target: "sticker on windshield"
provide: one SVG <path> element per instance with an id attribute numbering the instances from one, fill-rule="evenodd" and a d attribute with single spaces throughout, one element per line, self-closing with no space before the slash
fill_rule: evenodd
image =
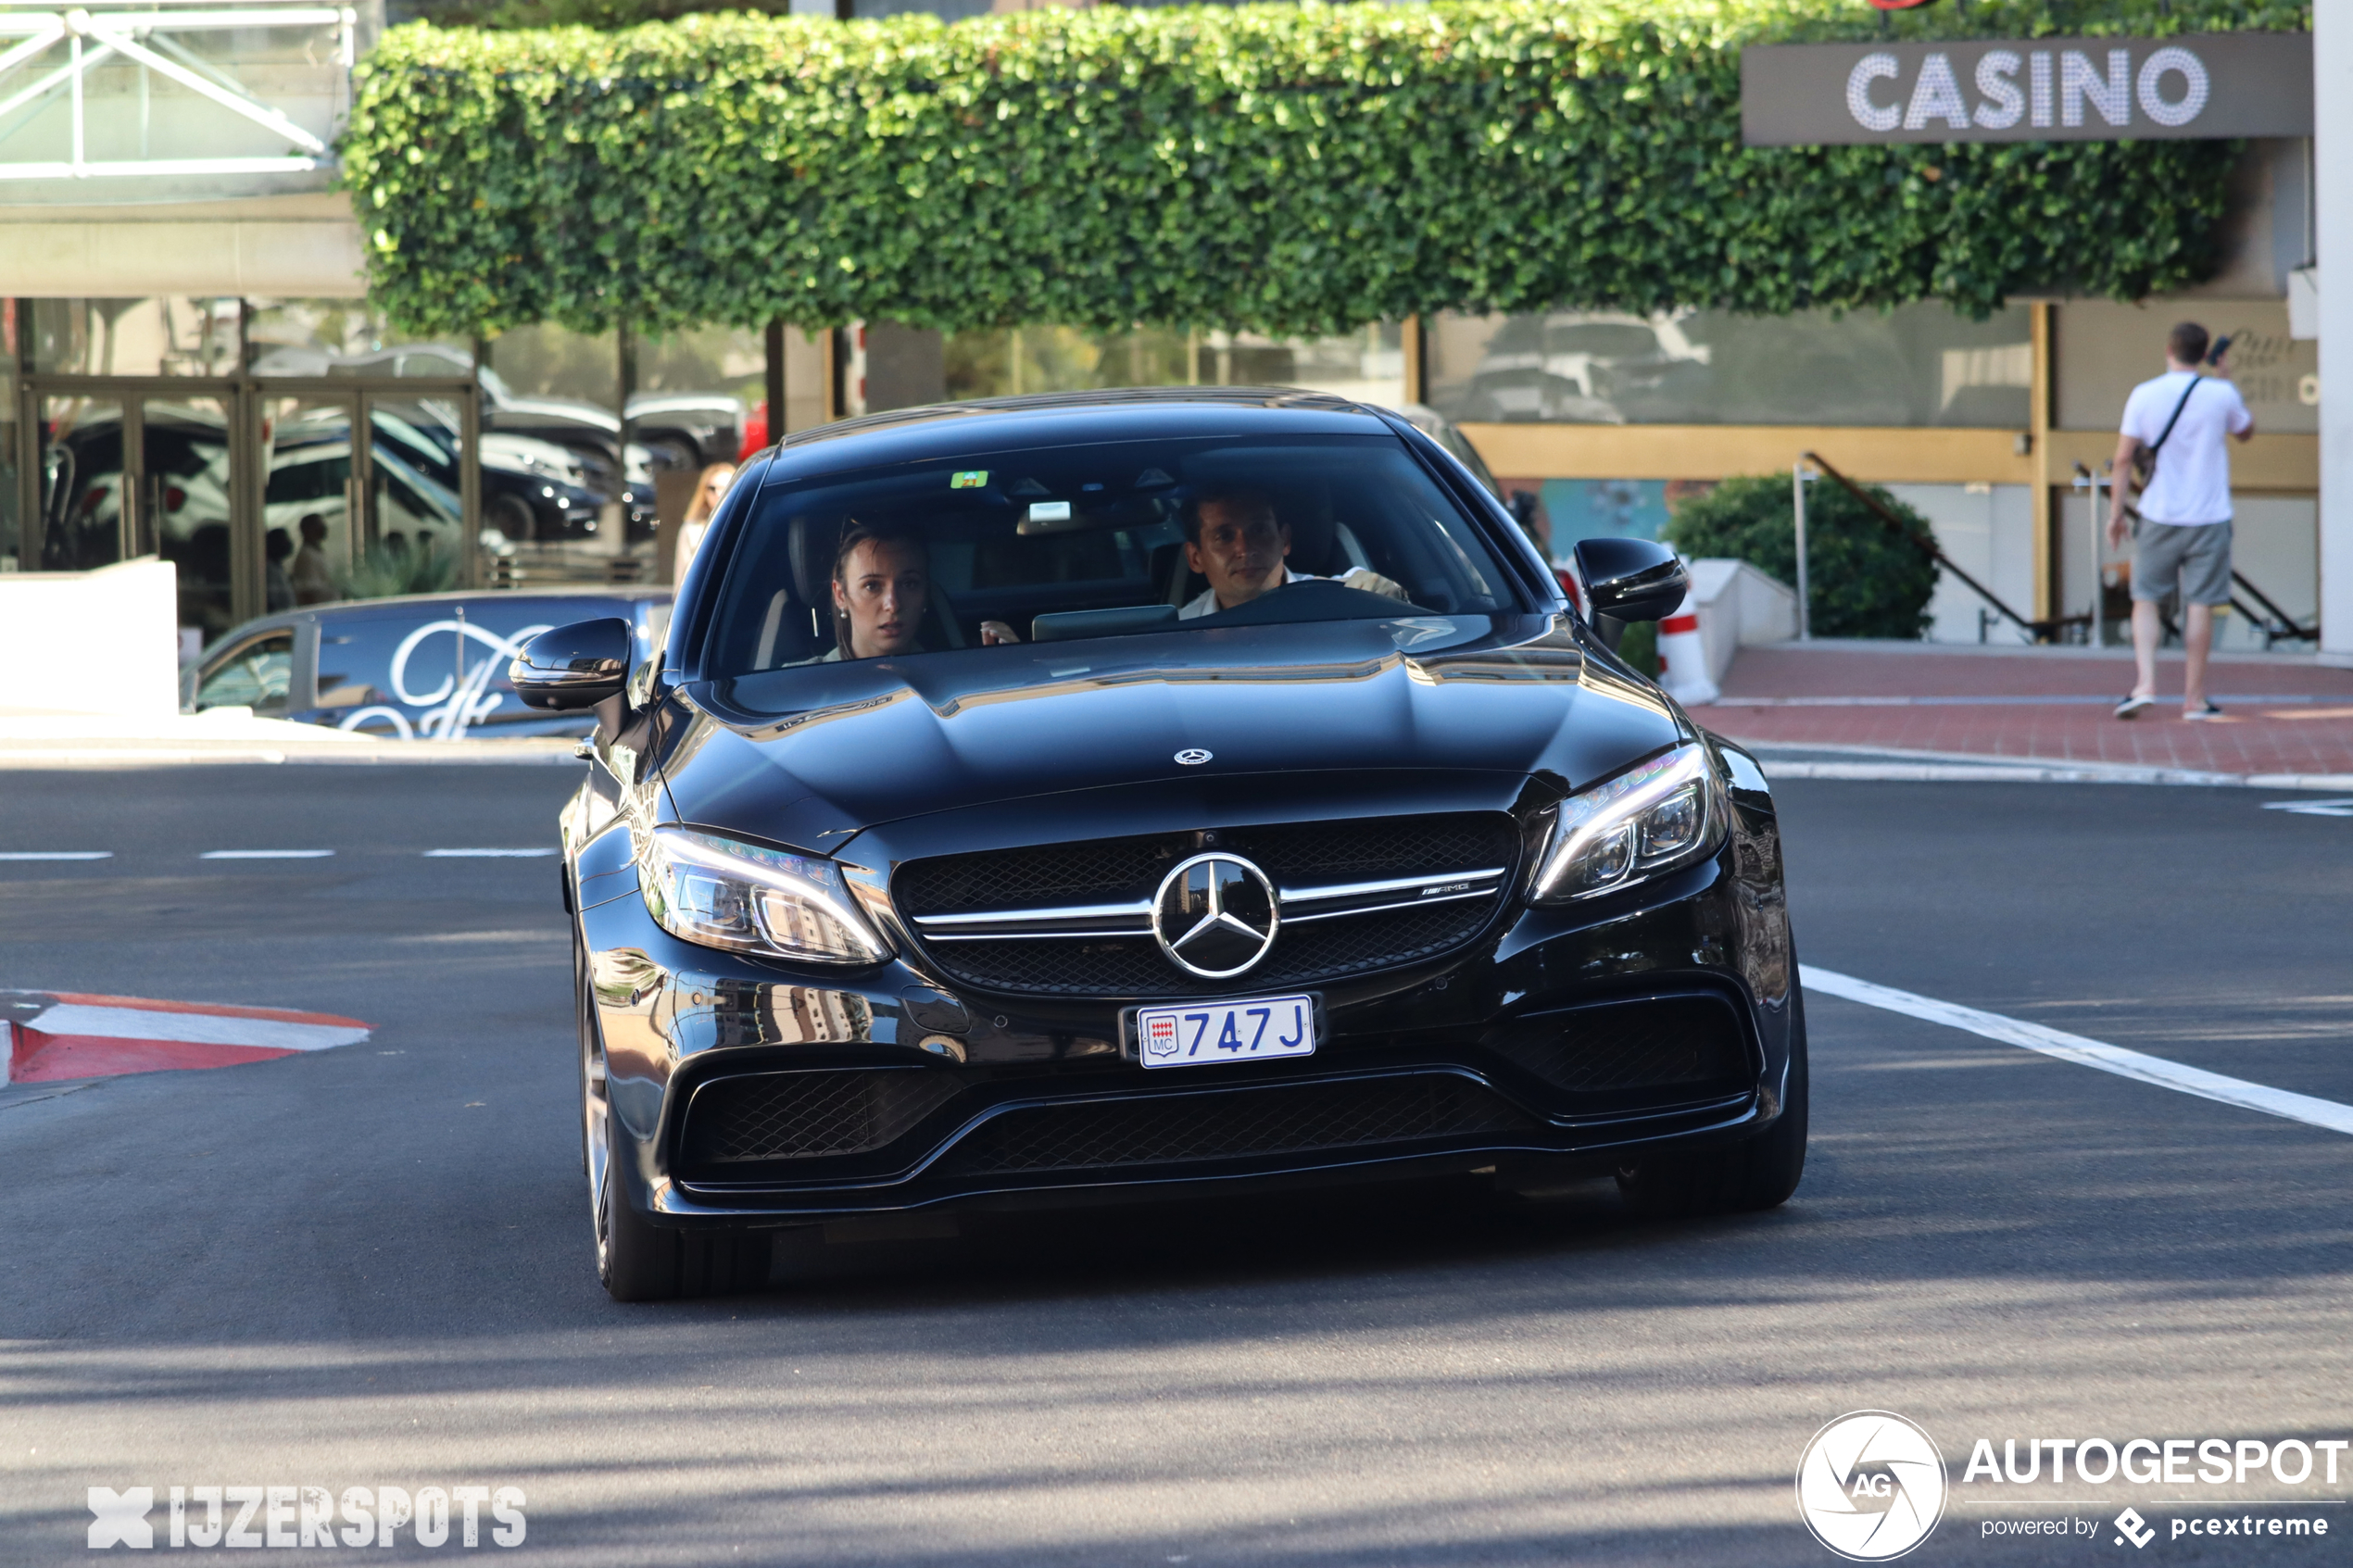
<path id="1" fill-rule="evenodd" d="M 950 489 L 976 489 L 986 487 L 988 477 L 988 470 L 963 470 L 951 473 Z"/>

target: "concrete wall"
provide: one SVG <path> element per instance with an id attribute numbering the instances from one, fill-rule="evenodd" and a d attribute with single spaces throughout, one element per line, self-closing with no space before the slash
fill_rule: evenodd
<path id="1" fill-rule="evenodd" d="M 23 296 L 132 298 L 155 295 L 259 295 L 311 298 L 361 298 L 365 293 L 362 244 L 346 194 L 328 192 L 204 203 L 172 203 L 142 207 L 17 207 L 0 209 L 0 272 L 9 293 Z M 108 182 L 88 181 L 69 183 L 78 191 Z"/>
<path id="2" fill-rule="evenodd" d="M 158 718 L 173 716 L 179 708 L 176 569 L 170 562 L 146 558 L 83 573 L 0 573 L 0 710 L 96 713 Z"/>
<path id="3" fill-rule="evenodd" d="M 1795 589 L 1774 579 L 1751 564 L 1737 559 L 1703 558 L 1690 562 L 1692 607 L 1698 619 L 1709 680 L 1720 684 L 1740 646 L 1785 642 L 1796 636 Z"/>
<path id="4" fill-rule="evenodd" d="M 1947 557 L 2022 616 L 2032 616 L 2034 577 L 2031 487 L 2021 485 L 1897 484 L 1884 487 L 1930 519 L 1938 544 Z M 1979 613 L 1985 602 L 1947 573 L 1941 573 L 1929 608 L 1932 620 L 1927 641 L 1974 645 L 1981 641 Z M 1999 617 L 1982 634 L 1987 642 L 2013 644 L 2031 640 Z"/>

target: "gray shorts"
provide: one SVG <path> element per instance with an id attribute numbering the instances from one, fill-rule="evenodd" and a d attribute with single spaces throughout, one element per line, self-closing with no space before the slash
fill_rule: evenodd
<path id="1" fill-rule="evenodd" d="M 2137 601 L 2157 601 L 2170 596 L 2178 583 L 2184 603 L 2216 606 L 2229 602 L 2231 596 L 2231 553 L 2233 532 L 2230 521 L 2208 524 L 2141 523 L 2132 564 L 2131 597 Z"/>

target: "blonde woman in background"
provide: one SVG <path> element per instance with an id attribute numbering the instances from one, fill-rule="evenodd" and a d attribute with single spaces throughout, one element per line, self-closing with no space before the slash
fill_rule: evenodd
<path id="1" fill-rule="evenodd" d="M 673 583 L 683 583 L 686 571 L 708 530 L 709 524 L 736 471 L 734 465 L 723 462 L 710 465 L 702 471 L 677 537 Z"/>

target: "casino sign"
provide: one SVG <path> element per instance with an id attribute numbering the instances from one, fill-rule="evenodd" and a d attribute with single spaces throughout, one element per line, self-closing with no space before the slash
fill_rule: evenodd
<path id="1" fill-rule="evenodd" d="M 1742 52 L 1743 141 L 1751 146 L 1918 143 L 2299 137 L 2313 133 L 2311 36 L 2301 32 L 2243 32 L 2140 39 L 2112 37 L 1753 46 Z"/>

